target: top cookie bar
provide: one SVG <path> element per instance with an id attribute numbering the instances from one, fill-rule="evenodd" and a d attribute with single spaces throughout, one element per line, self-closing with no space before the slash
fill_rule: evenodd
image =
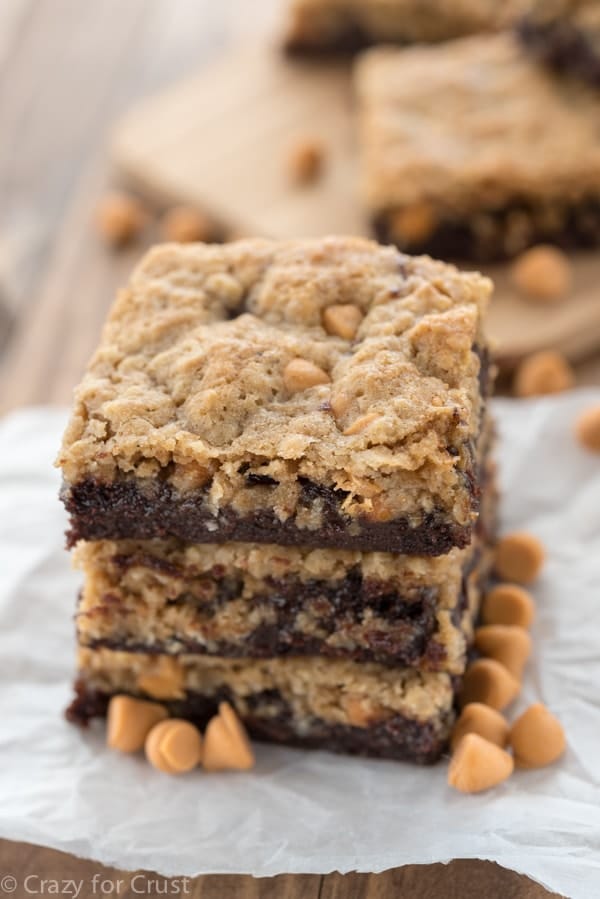
<path id="1" fill-rule="evenodd" d="M 536 0 L 531 10 L 519 25 L 519 31 L 525 44 L 536 57 L 554 67 L 577 76 L 595 85 L 600 85 L 600 3 L 596 0 L 554 0 L 550 3 L 546 0 Z"/>
<path id="2" fill-rule="evenodd" d="M 75 395 L 75 405 L 58 460 L 64 475 L 63 497 L 71 516 L 70 540 L 175 537 L 190 542 L 248 541 L 436 555 L 468 543 L 477 514 L 487 351 L 481 323 L 492 286 L 487 279 L 426 258 L 413 258 L 361 238 L 334 238 L 284 242 L 246 240 L 224 245 L 163 245 L 149 252 L 117 299 L 103 331 L 101 342 Z"/>
<path id="3" fill-rule="evenodd" d="M 337 51 L 352 52 L 374 43 L 389 43 L 438 42 L 481 31 L 497 30 L 513 23 L 526 8 L 531 0 L 407 0 L 291 0 L 285 47 L 292 52 L 320 52 Z"/>
<path id="4" fill-rule="evenodd" d="M 376 48 L 366 52 L 356 66 L 356 84 L 360 102 L 364 198 L 380 240 L 395 243 L 406 252 L 426 252 L 444 259 L 455 258 L 485 261 L 512 257 L 535 243 L 550 242 L 567 247 L 592 247 L 600 244 L 600 104 L 596 90 L 573 80 L 559 78 L 529 58 L 518 40 L 507 33 L 464 38 L 438 47 Z"/>

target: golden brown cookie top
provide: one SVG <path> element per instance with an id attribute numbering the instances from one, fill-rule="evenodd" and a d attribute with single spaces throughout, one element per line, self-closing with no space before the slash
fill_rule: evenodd
<path id="1" fill-rule="evenodd" d="M 373 478 L 430 471 L 459 487 L 461 466 L 470 464 L 465 447 L 480 431 L 479 349 L 483 348 L 482 319 L 492 287 L 487 279 L 426 258 L 412 258 L 362 238 L 331 238 L 282 242 L 246 240 L 224 245 L 162 245 L 149 252 L 119 295 L 77 394 L 59 461 L 68 482 L 90 476 L 111 481 L 120 473 L 156 478 L 160 470 L 180 488 L 201 486 L 218 472 L 247 462 L 281 482 L 303 476 L 331 483 L 363 496 Z M 354 324 L 351 329 L 332 325 L 331 307 Z"/>

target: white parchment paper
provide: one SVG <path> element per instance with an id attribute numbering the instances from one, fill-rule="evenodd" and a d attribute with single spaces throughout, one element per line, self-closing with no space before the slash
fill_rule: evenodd
<path id="1" fill-rule="evenodd" d="M 405 764 L 360 760 L 259 745 L 256 771 L 242 774 L 206 775 L 199 771 L 178 780 L 154 771 L 140 758 L 125 757 L 105 750 L 101 726 L 85 734 L 65 722 L 61 714 L 70 697 L 74 647 L 72 619 L 78 580 L 63 549 L 64 514 L 56 498 L 60 478 L 51 466 L 65 419 L 63 410 L 38 409 L 21 412 L 0 423 L 0 836 L 54 847 L 127 869 L 148 868 L 166 875 L 230 872 L 270 875 L 282 872 L 377 871 L 409 863 L 428 863 L 466 857 L 494 860 L 574 899 L 600 896 L 600 457 L 585 453 L 572 438 L 572 424 L 579 410 L 600 400 L 600 391 L 581 391 L 557 398 L 528 402 L 498 401 L 504 528 L 531 528 L 548 546 L 549 559 L 535 591 L 538 613 L 533 633 L 535 650 L 514 715 L 535 699 L 545 701 L 565 725 L 570 749 L 561 763 L 546 770 L 516 773 L 505 785 L 487 795 L 463 796 L 446 787 L 446 764 L 424 769 Z"/>

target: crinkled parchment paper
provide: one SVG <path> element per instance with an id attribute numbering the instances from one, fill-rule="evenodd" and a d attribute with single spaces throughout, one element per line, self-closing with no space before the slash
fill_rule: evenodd
<path id="1" fill-rule="evenodd" d="M 124 868 L 149 868 L 162 874 L 191 875 L 206 872 L 231 872 L 269 875 L 281 872 L 377 871 L 409 863 L 428 863 L 466 857 L 494 860 L 574 899 L 600 896 L 600 457 L 585 453 L 572 438 L 572 424 L 579 410 L 600 400 L 600 391 L 581 391 L 555 398 L 528 402 L 498 401 L 504 528 L 527 527 L 548 546 L 549 559 L 535 590 L 538 612 L 533 632 L 535 650 L 514 715 L 532 701 L 544 700 L 563 722 L 570 745 L 560 764 L 544 770 L 517 773 L 496 791 L 476 796 L 463 796 L 446 787 L 446 764 L 424 769 L 405 764 L 361 760 L 259 745 L 256 771 L 242 774 L 205 775 L 200 771 L 176 780 L 152 770 L 141 757 L 125 757 L 106 750 L 100 725 L 85 733 L 66 723 L 61 713 L 69 700 L 74 656 L 73 617 L 78 580 L 63 549 L 64 514 L 57 500 L 59 476 L 51 467 L 65 419 L 64 410 L 26 410 L 0 422 L 0 835 L 65 850 Z"/>

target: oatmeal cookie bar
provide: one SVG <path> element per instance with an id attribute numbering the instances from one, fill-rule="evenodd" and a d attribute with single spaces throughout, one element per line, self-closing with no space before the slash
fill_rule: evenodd
<path id="1" fill-rule="evenodd" d="M 539 242 L 551 242 L 567 247 L 596 247 L 600 241 L 600 105 L 596 91 L 573 80 L 561 79 L 532 60 L 514 36 L 507 34 L 466 38 L 436 48 L 420 47 L 400 51 L 389 47 L 369 50 L 356 65 L 356 83 L 360 102 L 364 198 L 379 237 L 411 252 L 429 252 L 440 257 L 488 261 L 510 257 Z"/>
<path id="2" fill-rule="evenodd" d="M 537 0 L 528 14 L 524 17 L 519 26 L 519 32 L 525 44 L 537 58 L 564 72 L 571 73 L 597 86 L 600 86 L 600 3 L 595 0 Z"/>
<path id="3" fill-rule="evenodd" d="M 433 763 L 445 749 L 454 718 L 454 702 L 458 680 L 443 672 L 420 672 L 408 669 L 391 669 L 374 664 L 318 658 L 292 657 L 268 660 L 219 658 L 196 655 L 168 656 L 84 648 L 79 651 L 79 675 L 76 696 L 66 715 L 78 724 L 105 713 L 110 696 L 123 693 L 160 700 L 177 717 L 185 717 L 202 728 L 217 709 L 219 701 L 227 700 L 232 704 L 253 737 L 268 741 L 339 752 Z"/>
<path id="4" fill-rule="evenodd" d="M 247 240 L 224 245 L 164 245 L 149 252 L 114 305 L 98 348 L 78 389 L 59 459 L 64 478 L 63 498 L 71 517 L 70 540 L 177 538 L 186 542 L 252 542 L 436 555 L 469 543 L 478 513 L 483 450 L 482 427 L 488 385 L 486 340 L 481 326 L 492 286 L 487 279 L 426 258 L 412 258 L 358 237 L 282 242 Z"/>
<path id="5" fill-rule="evenodd" d="M 258 544 L 187 545 L 172 539 L 168 541 L 101 541 L 79 544 L 75 551 L 76 564 L 84 570 L 85 580 L 76 615 L 79 645 L 175 655 L 180 653 L 262 658 L 291 655 L 320 655 L 462 674 L 490 558 L 478 539 L 471 547 L 434 558 L 397 556 L 385 553 L 363 553 L 340 550 L 314 550 Z"/>
<path id="6" fill-rule="evenodd" d="M 510 25 L 526 8 L 527 0 L 405 0 L 291 0 L 285 42 L 286 49 L 291 52 L 307 53 L 339 51 L 352 52 L 373 43 L 390 43 L 437 42 L 481 31 L 495 30 Z"/>

